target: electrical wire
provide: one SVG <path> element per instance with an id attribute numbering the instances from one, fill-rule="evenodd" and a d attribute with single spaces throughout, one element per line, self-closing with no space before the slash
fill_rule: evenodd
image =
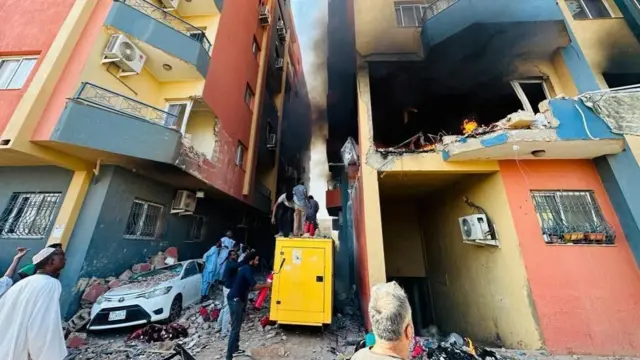
<path id="1" fill-rule="evenodd" d="M 574 104 L 574 107 L 578 110 L 581 115 L 584 128 L 585 129 L 588 136 L 593 140 L 599 140 L 599 138 L 594 137 L 590 132 L 586 122 L 586 116 L 577 104 Z"/>

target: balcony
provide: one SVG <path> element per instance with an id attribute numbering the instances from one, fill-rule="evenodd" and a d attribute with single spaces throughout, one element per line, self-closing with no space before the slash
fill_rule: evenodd
<path id="1" fill-rule="evenodd" d="M 331 216 L 337 216 L 342 208 L 341 189 L 341 184 L 333 181 L 328 183 L 328 185 L 325 196 L 326 206 L 328 211 Z"/>
<path id="2" fill-rule="evenodd" d="M 203 31 L 179 18 L 145 0 L 115 0 L 104 24 L 114 32 L 124 33 L 134 41 L 141 51 L 147 55 L 145 66 L 159 81 L 178 81 L 203 80 L 207 74 L 212 46 L 210 42 Z"/>
<path id="3" fill-rule="evenodd" d="M 265 185 L 261 181 L 256 180 L 255 182 L 253 196 L 254 201 L 253 202 L 255 207 L 262 211 L 262 212 L 269 213 L 271 212 L 271 207 L 272 203 L 271 198 L 271 190 Z"/>
<path id="4" fill-rule="evenodd" d="M 184 17 L 189 16 L 203 16 L 220 15 L 222 11 L 223 5 L 223 0 L 192 0 L 188 1 L 180 1 L 178 6 L 177 11 L 179 15 Z"/>
<path id="5" fill-rule="evenodd" d="M 445 137 L 437 147 L 442 153 L 443 160 L 452 162 L 461 161 L 523 159 L 590 159 L 605 155 L 617 154 L 624 150 L 624 138 L 612 132 L 606 122 L 581 100 L 558 98 L 541 104 L 542 113 L 533 118 L 533 114 L 519 113 L 513 115 L 508 121 L 495 124 L 494 129 L 482 134 L 478 132 L 470 136 L 457 136 Z"/>
<path id="6" fill-rule="evenodd" d="M 89 83 L 83 83 L 74 97 L 69 100 L 51 136 L 52 141 L 115 154 L 165 163 L 174 163 L 181 141 L 181 132 L 171 125 L 178 123 L 176 116 L 149 105 Z"/>
<path id="7" fill-rule="evenodd" d="M 502 0 L 436 0 L 422 10 L 423 22 L 421 36 L 425 56 L 436 57 L 438 61 L 445 57 L 456 66 L 461 65 L 455 60 L 479 54 L 496 59 L 525 51 L 528 56 L 546 58 L 557 49 L 568 45 L 569 39 L 561 10 L 554 0 L 530 0 L 524 1 Z"/>

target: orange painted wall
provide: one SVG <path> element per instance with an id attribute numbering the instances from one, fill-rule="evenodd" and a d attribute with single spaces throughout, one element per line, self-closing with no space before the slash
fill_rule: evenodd
<path id="1" fill-rule="evenodd" d="M 48 51 L 61 26 L 73 5 L 74 0 L 31 0 L 27 1 L 21 0 L 1 0 L 0 6 L 0 56 L 31 55 L 38 55 L 39 59 L 23 87 L 15 90 L 0 90 L 0 134 L 3 132 L 21 98 L 27 89 L 43 58 Z"/>
<path id="2" fill-rule="evenodd" d="M 640 275 L 618 220 L 592 161 L 588 160 L 549 160 L 545 161 L 520 161 L 520 166 L 514 161 L 501 161 L 500 166 L 526 269 L 546 346 L 551 352 L 611 355 L 640 355 Z M 567 245 L 561 246 L 545 245 L 530 194 L 530 190 L 593 190 L 606 219 L 615 229 L 617 234 L 616 245 L 612 247 Z"/>
<path id="3" fill-rule="evenodd" d="M 252 52 L 252 43 L 254 35 L 264 52 L 268 50 L 268 44 L 261 44 L 264 28 L 258 23 L 258 1 L 225 1 L 212 53 L 212 60 L 207 76 L 203 98 L 208 105 L 214 110 L 220 121 L 220 131 L 226 135 L 219 139 L 219 155 L 223 165 L 211 176 L 224 177 L 223 191 L 243 200 L 242 190 L 245 171 L 236 166 L 234 160 L 238 141 L 242 142 L 246 148 L 250 147 L 249 140 L 253 113 L 245 103 L 244 98 L 246 86 L 248 82 L 256 95 L 259 65 L 258 60 Z M 261 105 L 256 103 L 253 111 L 260 111 Z M 254 166 L 254 164 L 247 164 L 244 166 Z"/>
<path id="4" fill-rule="evenodd" d="M 113 3 L 110 1 L 99 1 L 96 5 L 83 31 L 83 36 L 79 38 L 60 78 L 56 84 L 52 95 L 32 136 L 32 140 L 36 141 L 41 140 L 48 140 L 64 109 L 68 98 L 72 96 L 78 89 L 82 72 L 88 58 L 97 38 L 102 30 L 103 25 L 106 18 Z"/>

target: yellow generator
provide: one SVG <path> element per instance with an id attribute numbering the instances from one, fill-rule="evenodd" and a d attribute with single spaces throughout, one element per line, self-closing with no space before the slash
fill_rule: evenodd
<path id="1" fill-rule="evenodd" d="M 274 271 L 269 319 L 284 324 L 320 326 L 331 323 L 332 319 L 333 291 L 333 267 L 334 243 L 332 239 L 305 238 L 277 238 L 274 259 Z"/>

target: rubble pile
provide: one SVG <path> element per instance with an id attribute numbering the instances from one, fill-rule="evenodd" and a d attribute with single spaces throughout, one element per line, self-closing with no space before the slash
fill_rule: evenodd
<path id="1" fill-rule="evenodd" d="M 437 328 L 432 327 L 427 331 L 428 335 L 421 337 L 415 336 L 411 348 L 411 359 L 432 360 L 496 360 L 501 359 L 496 352 L 477 345 L 467 338 L 463 338 L 456 333 L 452 333 L 446 338 L 441 337 L 438 333 Z"/>

